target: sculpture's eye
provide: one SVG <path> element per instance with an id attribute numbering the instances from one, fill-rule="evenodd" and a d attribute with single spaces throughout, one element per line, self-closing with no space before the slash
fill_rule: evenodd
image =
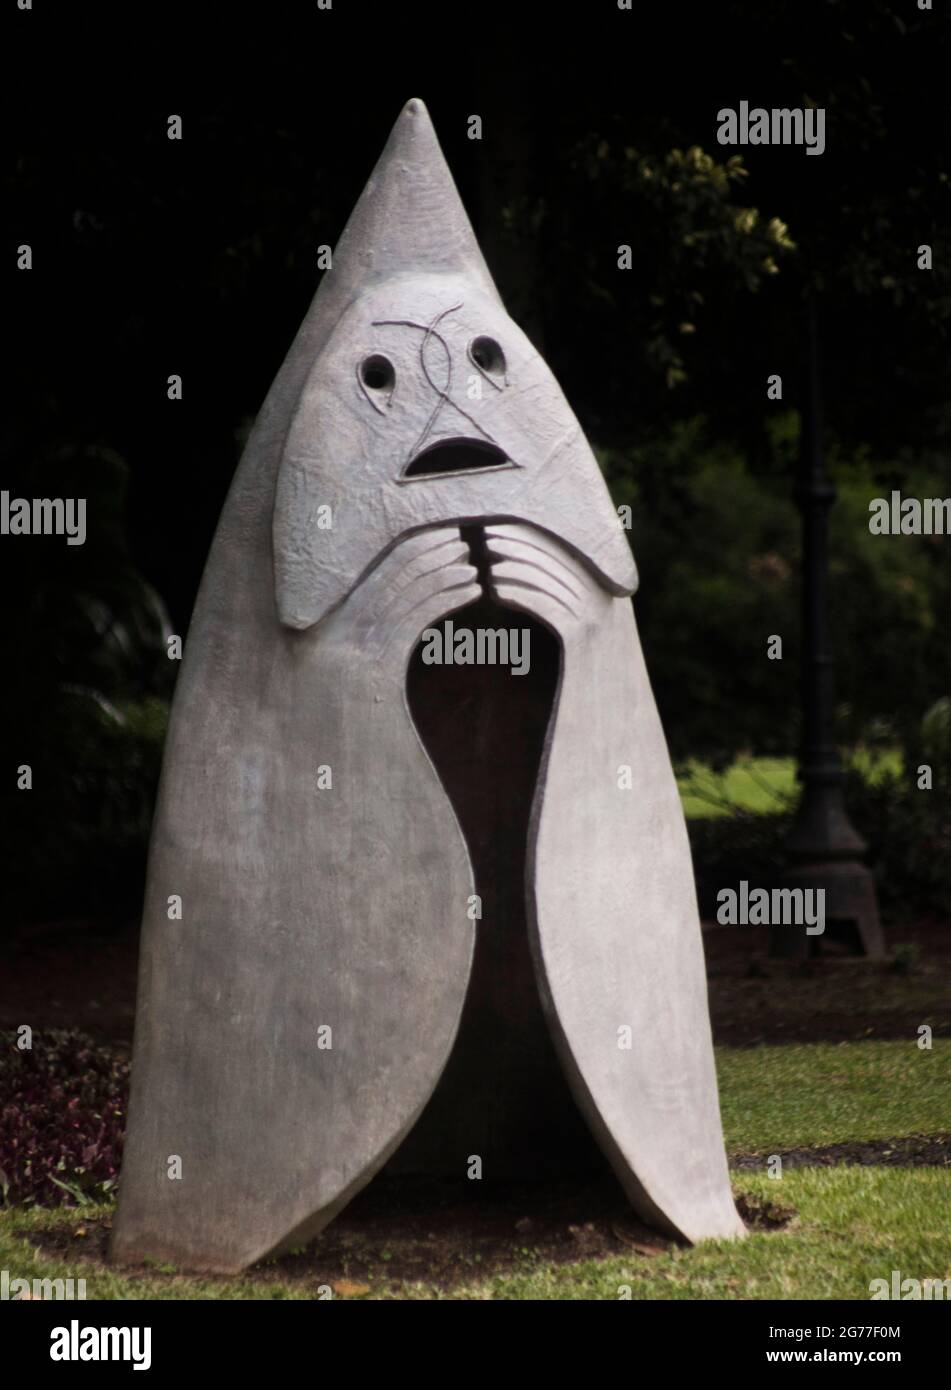
<path id="1" fill-rule="evenodd" d="M 478 336 L 470 343 L 469 354 L 472 361 L 482 372 L 495 377 L 504 377 L 506 366 L 505 356 L 500 345 L 492 338 L 485 336 Z"/>
<path id="2" fill-rule="evenodd" d="M 360 365 L 360 376 L 364 385 L 372 391 L 391 391 L 395 383 L 395 371 L 393 365 L 387 357 L 378 354 L 374 354 L 365 358 Z"/>

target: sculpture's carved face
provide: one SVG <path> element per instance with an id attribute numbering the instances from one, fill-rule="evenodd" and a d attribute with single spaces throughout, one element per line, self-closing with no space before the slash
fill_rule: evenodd
<path id="1" fill-rule="evenodd" d="M 502 520 L 524 521 L 555 534 L 583 558 L 611 593 L 632 593 L 637 580 L 633 560 L 591 450 L 548 367 L 496 300 L 458 276 L 394 277 L 357 298 L 344 314 L 316 360 L 288 432 L 276 492 L 273 531 L 277 604 L 282 623 L 302 629 L 320 621 L 401 536 L 431 525 Z"/>

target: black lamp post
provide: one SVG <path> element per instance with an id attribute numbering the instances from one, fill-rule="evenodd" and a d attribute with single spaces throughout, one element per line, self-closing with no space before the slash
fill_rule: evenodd
<path id="1" fill-rule="evenodd" d="M 861 951 L 877 958 L 885 952 L 873 875 L 863 860 L 867 847 L 849 819 L 843 800 L 843 773 L 834 738 L 834 662 L 827 612 L 828 568 L 828 514 L 837 494 L 825 471 L 822 448 L 816 301 L 811 290 L 807 291 L 808 345 L 801 432 L 797 500 L 802 516 L 802 688 L 803 740 L 800 771 L 802 796 L 787 842 L 787 865 L 783 887 L 824 890 L 826 924 L 853 924 Z M 821 935 L 808 936 L 802 925 L 772 926 L 769 951 L 776 956 L 805 956 Z"/>

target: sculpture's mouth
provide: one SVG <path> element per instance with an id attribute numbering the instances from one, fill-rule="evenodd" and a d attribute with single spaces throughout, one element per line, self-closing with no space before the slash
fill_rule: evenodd
<path id="1" fill-rule="evenodd" d="M 501 449 L 489 441 L 469 438 L 442 439 L 417 453 L 405 469 L 400 481 L 407 481 L 425 477 L 445 477 L 467 472 L 479 472 L 496 471 L 502 468 L 513 468 L 517 466 Z"/>

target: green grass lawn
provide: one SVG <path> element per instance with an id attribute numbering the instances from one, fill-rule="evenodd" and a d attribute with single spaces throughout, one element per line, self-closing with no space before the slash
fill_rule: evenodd
<path id="1" fill-rule="evenodd" d="M 908 1040 L 735 1049 L 717 1048 L 717 1057 L 724 1135 L 728 1152 L 773 1152 L 780 1148 L 813 1147 L 852 1140 L 891 1138 L 914 1133 L 930 1133 L 951 1129 L 951 1039 L 934 1039 L 932 1050 L 919 1050 L 915 1038 Z"/>
<path id="2" fill-rule="evenodd" d="M 512 1261 L 503 1271 L 480 1267 L 478 1255 L 472 1257 L 472 1274 L 448 1290 L 431 1283 L 394 1280 L 388 1272 L 386 1249 L 369 1251 L 373 1272 L 336 1297 L 399 1299 L 617 1299 L 629 1293 L 635 1299 L 757 1298 L 868 1299 L 870 1280 L 890 1277 L 893 1268 L 918 1279 L 951 1277 L 951 1168 L 840 1167 L 787 1169 L 777 1181 L 758 1171 L 734 1173 L 734 1191 L 795 1213 L 784 1230 L 756 1231 L 743 1243 L 708 1242 L 691 1249 L 660 1247 L 659 1252 L 554 1264 L 536 1254 L 525 1236 L 512 1235 Z M 727 1151 L 763 1155 L 792 1148 L 941 1131 L 951 1127 L 951 1040 L 938 1040 L 931 1051 L 919 1051 L 913 1040 L 717 1050 Z M 194 1278 L 160 1266 L 134 1275 L 110 1269 L 90 1252 L 90 1237 L 111 1219 L 112 1207 L 0 1212 L 0 1265 L 17 1278 L 86 1278 L 88 1298 L 236 1299 L 315 1299 L 322 1284 L 319 1253 L 304 1268 L 273 1263 L 236 1278 Z"/>
<path id="3" fill-rule="evenodd" d="M 872 1278 L 890 1278 L 891 1269 L 900 1268 L 906 1277 L 947 1277 L 951 1272 L 951 1170 L 902 1170 L 850 1167 L 795 1170 L 779 1181 L 747 1174 L 734 1182 L 735 1190 L 794 1207 L 798 1215 L 785 1231 L 752 1234 L 742 1243 L 711 1242 L 650 1258 L 611 1259 L 593 1264 L 532 1269 L 472 1286 L 466 1296 L 504 1298 L 619 1298 L 624 1285 L 629 1285 L 634 1299 L 752 1298 L 757 1299 L 867 1299 Z"/>
<path id="4" fill-rule="evenodd" d="M 740 759 L 722 773 L 715 772 L 703 763 L 692 762 L 687 770 L 678 777 L 678 786 L 687 819 L 705 819 L 725 816 L 736 810 L 757 813 L 778 813 L 794 804 L 797 788 L 795 775 L 796 765 L 792 758 Z"/>
<path id="5" fill-rule="evenodd" d="M 799 790 L 796 778 L 796 761 L 791 758 L 742 758 L 720 774 L 701 762 L 693 762 L 677 779 L 685 814 L 689 820 L 724 816 L 736 811 L 755 813 L 778 813 L 795 805 Z M 901 753 L 897 747 L 873 752 L 859 748 L 843 756 L 846 763 L 859 769 L 867 781 L 874 782 L 891 773 L 898 774 L 901 769 Z"/>
<path id="6" fill-rule="evenodd" d="M 540 1262 L 527 1246 L 514 1270 L 481 1273 L 474 1265 L 472 1279 L 445 1291 L 429 1283 L 392 1282 L 382 1260 L 362 1292 L 332 1296 L 378 1299 L 618 1299 L 629 1295 L 635 1299 L 868 1299 L 871 1279 L 890 1278 L 893 1268 L 918 1279 L 951 1277 L 951 1169 L 840 1168 L 792 1170 L 780 1181 L 746 1173 L 733 1184 L 738 1191 L 795 1208 L 796 1216 L 784 1231 L 751 1234 L 743 1243 L 707 1242 L 691 1249 L 565 1264 Z M 87 1229 L 91 1221 L 111 1215 L 111 1208 L 7 1215 L 0 1220 L 0 1261 L 14 1276 L 27 1278 L 86 1277 L 89 1299 L 316 1299 L 321 1280 L 318 1267 L 311 1277 L 283 1277 L 278 1266 L 259 1268 L 253 1275 L 229 1279 L 193 1278 L 160 1269 L 133 1277 L 83 1259 L 79 1237 L 76 1257 L 53 1259 L 37 1252 L 28 1232 L 39 1236 L 44 1229 Z M 15 1239 L 11 1227 L 25 1227 L 28 1233 Z"/>

